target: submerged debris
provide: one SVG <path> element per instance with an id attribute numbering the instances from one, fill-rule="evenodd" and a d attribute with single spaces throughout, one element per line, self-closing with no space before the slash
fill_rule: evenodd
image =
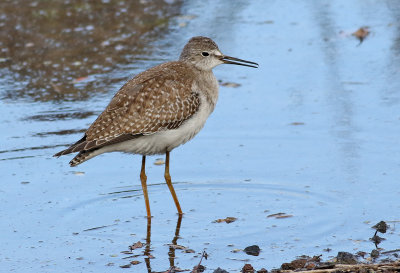
<path id="1" fill-rule="evenodd" d="M 143 243 L 142 243 L 139 241 L 134 244 L 130 246 L 129 247 L 129 248 L 131 251 L 138 248 L 142 248 L 143 247 Z"/>
<path id="2" fill-rule="evenodd" d="M 353 33 L 351 34 L 354 36 L 358 39 L 359 39 L 360 43 L 361 44 L 365 38 L 369 35 L 370 32 L 368 27 L 362 27 L 360 28 L 356 31 Z"/>
<path id="3" fill-rule="evenodd" d="M 193 271 L 192 269 L 191 273 L 198 273 L 203 272 L 206 268 L 202 265 L 201 264 L 203 258 L 205 258 L 207 261 L 208 255 L 206 252 L 207 251 L 203 251 L 202 255 L 198 264 L 199 265 L 194 266 Z"/>
<path id="4" fill-rule="evenodd" d="M 165 164 L 165 160 L 162 158 L 157 158 L 153 164 L 156 165 L 164 165 Z"/>
<path id="5" fill-rule="evenodd" d="M 292 122 L 288 125 L 298 126 L 301 125 L 305 125 L 305 123 L 303 122 Z"/>
<path id="6" fill-rule="evenodd" d="M 231 87 L 235 88 L 240 86 L 242 85 L 237 83 L 231 82 L 224 82 L 220 80 L 218 81 L 221 86 L 227 87 Z"/>
<path id="7" fill-rule="evenodd" d="M 187 249 L 188 251 L 188 248 L 184 246 L 176 244 L 168 244 L 168 246 L 174 249 L 178 249 L 186 251 Z"/>
<path id="8" fill-rule="evenodd" d="M 271 214 L 267 216 L 268 218 L 273 217 L 277 219 L 288 218 L 293 217 L 293 215 L 288 214 L 280 212 L 281 213 L 277 213 Z"/>
<path id="9" fill-rule="evenodd" d="M 218 219 L 212 222 L 215 223 L 219 223 L 224 222 L 228 224 L 236 221 L 238 219 L 234 217 L 227 217 L 223 219 Z"/>

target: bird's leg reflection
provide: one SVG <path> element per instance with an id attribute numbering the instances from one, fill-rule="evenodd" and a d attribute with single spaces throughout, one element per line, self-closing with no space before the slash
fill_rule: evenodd
<path id="1" fill-rule="evenodd" d="M 150 259 L 151 245 L 151 217 L 148 217 L 147 220 L 147 227 L 146 240 L 146 244 L 145 248 L 144 253 L 145 258 L 144 258 L 148 272 L 148 273 L 152 272 L 151 269 Z"/>
<path id="2" fill-rule="evenodd" d="M 171 245 L 170 245 L 168 253 L 170 265 L 170 269 L 175 267 L 175 261 L 176 255 L 175 257 L 175 252 L 176 248 L 175 247 L 179 238 L 180 229 L 182 220 L 182 215 L 179 215 L 177 221 L 174 237 L 173 237 Z M 147 218 L 147 225 L 146 244 L 144 254 L 145 258 L 144 258 L 146 265 L 148 273 L 152 273 L 151 266 L 151 258 L 153 258 L 151 254 L 151 218 Z"/>
<path id="3" fill-rule="evenodd" d="M 175 235 L 172 241 L 172 244 L 170 245 L 168 254 L 170 263 L 170 267 L 174 267 L 175 255 L 175 250 L 176 250 L 175 246 L 179 237 L 180 230 L 182 218 L 182 214 L 179 214 L 177 222 L 175 231 Z"/>

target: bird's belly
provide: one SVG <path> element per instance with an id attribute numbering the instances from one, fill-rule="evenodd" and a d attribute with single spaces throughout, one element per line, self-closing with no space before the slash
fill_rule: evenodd
<path id="1" fill-rule="evenodd" d="M 175 148 L 180 145 L 185 143 L 191 139 L 201 130 L 205 123 L 213 108 L 207 104 L 201 104 L 199 111 L 183 123 L 179 128 L 175 129 L 162 131 L 149 135 L 142 136 L 138 138 L 112 145 L 104 147 L 101 153 L 106 152 L 118 151 L 123 152 L 146 155 L 162 154 Z"/>

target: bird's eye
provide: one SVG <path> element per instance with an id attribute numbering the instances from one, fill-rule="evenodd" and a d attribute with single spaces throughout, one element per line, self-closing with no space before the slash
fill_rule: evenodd
<path id="1" fill-rule="evenodd" d="M 202 54 L 201 52 L 202 56 L 209 56 L 209 53 L 207 52 L 202 52 Z"/>

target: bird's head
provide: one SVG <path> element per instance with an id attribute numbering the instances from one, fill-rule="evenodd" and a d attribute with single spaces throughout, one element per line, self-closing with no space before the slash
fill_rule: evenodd
<path id="1" fill-rule="evenodd" d="M 258 64 L 256 63 L 232 57 L 222 54 L 217 45 L 212 39 L 206 37 L 198 36 L 190 39 L 188 43 L 184 47 L 180 56 L 180 61 L 187 62 L 195 66 L 197 69 L 207 71 L 211 70 L 218 65 L 223 63 L 228 64 L 233 64 L 258 68 Z"/>

